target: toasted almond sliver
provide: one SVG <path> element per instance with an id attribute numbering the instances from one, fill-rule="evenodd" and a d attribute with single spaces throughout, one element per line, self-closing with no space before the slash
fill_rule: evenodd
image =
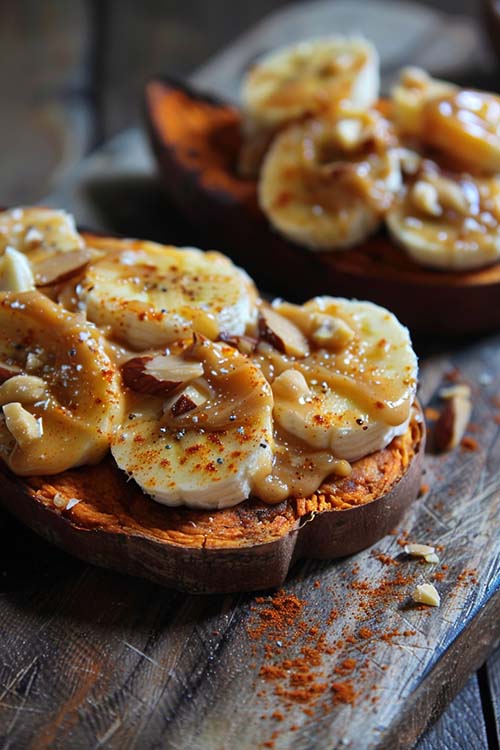
<path id="1" fill-rule="evenodd" d="M 440 607 L 440 596 L 434 585 L 425 583 L 417 586 L 415 590 L 412 594 L 412 598 L 414 602 L 436 607 Z"/>
<path id="2" fill-rule="evenodd" d="M 441 452 L 453 449 L 459 445 L 463 437 L 470 419 L 472 407 L 470 399 L 459 394 L 460 395 L 453 395 L 446 399 L 445 405 L 435 425 L 434 432 L 434 437 L 436 449 Z"/>
<path id="3" fill-rule="evenodd" d="M 260 311 L 259 318 L 259 333 L 261 338 L 269 343 L 276 349 L 281 352 L 294 357 L 306 357 L 309 353 L 309 348 L 307 340 L 303 333 L 296 325 L 272 308 L 264 308 Z"/>
<path id="4" fill-rule="evenodd" d="M 441 399 L 447 400 L 457 396 L 465 398 L 471 398 L 471 389 L 469 385 L 465 384 L 457 384 L 451 386 L 442 388 L 439 392 L 439 395 Z"/>
<path id="5" fill-rule="evenodd" d="M 91 253 L 87 248 L 83 248 L 72 251 L 55 253 L 39 261 L 33 261 L 32 266 L 35 282 L 37 286 L 43 286 L 66 280 L 84 268 L 88 263 L 91 257 Z"/>
<path id="6" fill-rule="evenodd" d="M 416 543 L 412 543 L 405 545 L 404 550 L 409 555 L 416 557 L 424 557 L 430 554 L 435 553 L 435 548 L 432 546 Z"/>
<path id="7" fill-rule="evenodd" d="M 124 383 L 134 391 L 156 395 L 167 395 L 181 385 L 196 379 L 204 374 L 203 365 L 196 361 L 187 361 L 176 355 L 149 356 L 135 357 L 125 362 L 121 368 Z"/>
<path id="8" fill-rule="evenodd" d="M 433 552 L 426 555 L 424 555 L 424 558 L 426 563 L 435 564 L 439 563 L 439 558 L 437 554 Z"/>

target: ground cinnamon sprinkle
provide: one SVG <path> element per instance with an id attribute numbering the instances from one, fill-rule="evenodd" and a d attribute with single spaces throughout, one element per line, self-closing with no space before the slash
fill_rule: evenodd
<path id="1" fill-rule="evenodd" d="M 367 627 L 363 627 L 359 629 L 359 634 L 361 638 L 365 639 L 369 638 L 373 636 L 373 631 Z"/>
<path id="2" fill-rule="evenodd" d="M 356 693 L 353 685 L 351 681 L 345 681 L 343 682 L 336 682 L 332 684 L 332 690 L 334 694 L 333 700 L 334 704 L 343 703 L 352 705 L 355 703 Z"/>
<path id="3" fill-rule="evenodd" d="M 461 446 L 464 450 L 472 451 L 476 451 L 479 446 L 477 440 L 470 436 L 465 435 L 460 442 Z"/>
<path id="4" fill-rule="evenodd" d="M 255 597 L 247 629 L 253 653 L 264 656 L 258 672 L 260 682 L 255 685 L 259 700 L 270 709 L 261 718 L 282 725 L 281 731 L 293 731 L 286 721 L 301 712 L 305 715 L 305 722 L 329 712 L 341 705 L 353 705 L 362 698 L 372 705 L 380 699 L 377 675 L 387 671 L 388 664 L 380 664 L 380 647 L 393 648 L 403 644 L 403 640 L 418 637 L 419 631 L 410 627 L 401 629 L 385 626 L 387 608 L 406 601 L 409 589 L 421 574 L 414 565 L 399 563 L 389 554 L 375 551 L 371 555 L 385 566 L 384 572 L 374 577 L 363 576 L 359 564 L 341 571 L 334 585 L 326 585 L 317 580 L 311 580 L 311 589 L 322 589 L 311 603 L 283 590 L 277 591 L 274 595 Z M 458 576 L 458 583 L 464 586 L 477 581 L 477 570 L 468 569 Z M 444 563 L 429 579 L 439 581 L 447 577 L 448 566 Z M 409 531 L 403 531 L 395 541 L 401 548 L 410 541 Z M 260 748 L 275 746 L 277 731 Z M 421 617 L 433 616 L 423 604 L 419 611 Z M 348 599 L 350 616 L 342 619 Z M 331 625 L 339 620 L 343 626 L 340 631 Z M 293 732 L 301 727 L 294 723 Z M 328 659 L 329 655 L 337 655 L 336 659 Z M 315 608 L 320 600 L 320 611 Z"/>

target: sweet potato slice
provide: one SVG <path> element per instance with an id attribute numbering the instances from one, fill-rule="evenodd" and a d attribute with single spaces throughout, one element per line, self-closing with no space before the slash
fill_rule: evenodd
<path id="1" fill-rule="evenodd" d="M 388 447 L 356 462 L 349 478 L 331 478 L 310 498 L 293 499 L 271 506 L 252 498 L 232 508 L 214 511 L 166 507 L 152 501 L 132 482 L 128 482 L 110 458 L 93 467 L 83 467 L 48 477 L 19 478 L 0 468 L 3 489 L 0 499 L 2 506 L 36 532 L 75 556 L 94 564 L 150 579 L 164 585 L 198 593 L 228 592 L 264 589 L 282 584 L 292 564 L 301 557 L 334 558 L 352 554 L 372 544 L 394 527 L 417 495 L 420 487 L 425 437 L 425 425 L 420 417 L 412 421 L 405 435 L 394 439 Z"/>

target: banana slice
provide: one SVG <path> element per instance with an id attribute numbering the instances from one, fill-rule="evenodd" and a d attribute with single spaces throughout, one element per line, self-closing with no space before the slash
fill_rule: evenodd
<path id="1" fill-rule="evenodd" d="M 99 326 L 107 326 L 111 336 L 125 343 L 135 350 L 144 350 L 164 346 L 195 331 L 214 339 L 222 332 L 240 335 L 256 319 L 257 290 L 246 273 L 232 264 L 228 258 L 216 252 L 205 252 L 191 248 L 181 249 L 142 242 L 138 248 L 122 243 L 114 252 L 110 250 L 104 258 L 89 266 L 82 281 L 77 288 L 81 309 L 85 309 L 88 318 Z"/>
<path id="2" fill-rule="evenodd" d="M 69 252 L 84 248 L 83 238 L 78 234 L 73 217 L 65 211 L 39 207 L 18 208 L 0 212 L 0 252 L 4 251 L 7 244 L 22 253 L 29 253 L 42 247 L 47 249 L 51 248 L 61 252 Z"/>
<path id="3" fill-rule="evenodd" d="M 399 81 L 392 91 L 393 115 L 400 134 L 417 138 L 424 144 L 434 148 L 451 159 L 461 169 L 492 174 L 500 172 L 500 97 L 494 94 L 473 90 L 461 89 L 450 83 L 432 78 L 424 71 L 418 68 L 407 68 L 402 71 Z"/>
<path id="4" fill-rule="evenodd" d="M 0 294 L 0 354 L 1 366 L 0 404 L 3 408 L 3 420 L 0 426 L 0 453 L 10 469 L 20 475 L 55 474 L 74 466 L 98 462 L 109 448 L 110 434 L 121 419 L 122 405 L 119 375 L 104 351 L 102 339 L 95 327 L 83 322 L 79 316 L 67 312 L 39 291 Z"/>
<path id="5" fill-rule="evenodd" d="M 463 167 L 476 173 L 482 171 L 489 175 L 500 171 L 500 97 L 486 92 L 467 90 L 460 90 L 449 95 L 428 102 L 424 109 L 425 141 L 453 159 Z"/>
<path id="6" fill-rule="evenodd" d="M 80 271 L 98 253 L 86 247 L 84 240 L 78 233 L 72 216 L 64 211 L 38 207 L 18 208 L 0 212 L 0 285 L 2 290 L 19 291 L 27 291 L 38 286 L 46 286 L 64 280 Z"/>
<path id="7" fill-rule="evenodd" d="M 379 64 L 378 55 L 373 45 L 363 38 L 332 36 L 303 42 L 286 47 L 264 57 L 253 66 L 244 81 L 242 92 L 243 107 L 246 118 L 246 129 L 248 133 L 260 129 L 274 129 L 286 123 L 304 116 L 329 111 L 334 104 L 348 101 L 353 107 L 366 108 L 377 100 L 379 88 Z"/>
<path id="8" fill-rule="evenodd" d="M 444 172 L 433 162 L 424 159 L 418 172 L 408 180 L 408 184 L 401 198 L 388 213 L 386 222 L 391 235 L 416 262 L 435 268 L 454 270 L 465 270 L 485 266 L 500 259 L 500 177 L 478 179 L 466 174 L 454 174 L 448 171 Z"/>
<path id="9" fill-rule="evenodd" d="M 335 458 L 353 461 L 383 448 L 407 429 L 416 390 L 417 362 L 407 329 L 401 325 L 393 314 L 375 304 L 328 297 L 317 297 L 302 306 L 276 301 L 273 306 L 274 310 L 292 322 L 316 346 L 306 356 L 290 358 L 270 347 L 260 345 L 255 358 L 272 384 L 274 396 L 274 417 L 278 426 L 313 450 L 330 452 Z"/>
<path id="10" fill-rule="evenodd" d="M 161 368 L 156 356 L 156 373 L 162 371 L 164 382 L 173 383 L 175 391 L 166 398 L 144 395 L 145 379 L 138 378 L 139 391 L 130 396 L 130 413 L 124 431 L 116 435 L 112 447 L 112 453 L 119 467 L 137 482 L 146 493 L 159 502 L 172 506 L 182 505 L 215 509 L 234 505 L 249 497 L 256 482 L 271 471 L 273 456 L 272 391 L 259 368 L 235 349 L 227 345 L 197 338 L 193 344 L 175 344 L 163 359 L 169 360 Z M 202 364 L 203 375 L 192 380 L 192 371 L 183 385 L 179 383 L 179 374 L 189 363 Z M 172 362 L 173 357 L 185 363 L 183 368 Z M 167 369 L 174 367 L 175 374 L 169 376 Z M 158 384 L 152 387 L 151 393 L 158 393 Z"/>
<path id="11" fill-rule="evenodd" d="M 288 238 L 313 250 L 337 250 L 357 244 L 375 232 L 401 183 L 401 174 L 390 125 L 377 111 L 365 112 L 344 112 L 332 120 L 318 119 L 290 125 L 276 137 L 264 161 L 258 186 L 260 205 L 274 227 Z"/>
<path id="12" fill-rule="evenodd" d="M 416 67 L 407 67 L 402 69 L 399 79 L 391 92 L 394 120 L 401 135 L 411 136 L 421 138 L 426 136 L 426 126 L 424 114 L 426 105 L 433 100 L 452 95 L 458 91 L 458 87 L 448 82 L 433 78 L 423 69 Z"/>

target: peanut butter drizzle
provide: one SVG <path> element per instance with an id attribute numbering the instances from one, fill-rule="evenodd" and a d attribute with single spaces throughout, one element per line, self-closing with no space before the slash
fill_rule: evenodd
<path id="1" fill-rule="evenodd" d="M 269 475 L 257 477 L 253 485 L 253 491 L 255 495 L 268 504 L 276 504 L 290 497 L 307 497 L 314 493 L 327 477 L 332 475 L 347 476 L 351 473 L 351 466 L 348 461 L 335 458 L 329 451 L 316 451 L 306 444 L 278 427 L 275 429 L 274 438 L 275 442 L 273 471 Z"/>
<path id="2" fill-rule="evenodd" d="M 199 430 L 200 435 L 208 432 L 221 433 L 258 413 L 269 400 L 270 394 L 262 391 L 261 383 L 253 382 L 250 368 L 257 364 L 270 385 L 280 373 L 292 368 L 302 372 L 308 381 L 315 381 L 355 402 L 361 413 L 391 426 L 399 425 L 409 417 L 412 400 L 398 398 L 399 385 L 395 388 L 395 381 L 380 382 L 375 386 L 367 382 L 361 382 L 357 365 L 352 365 L 352 374 L 332 371 L 332 366 L 351 357 L 355 363 L 362 357 L 368 373 L 370 363 L 375 361 L 375 355 L 363 351 L 360 340 L 337 353 L 320 349 L 301 359 L 285 355 L 272 346 L 261 342 L 258 350 L 248 361 L 248 366 L 232 366 L 231 347 L 225 346 L 221 354 L 204 337 L 195 336 L 192 344 L 187 341 L 173 343 L 165 351 L 171 353 L 183 352 L 184 358 L 202 362 L 206 373 L 200 386 L 206 390 L 207 400 L 203 405 L 178 416 L 173 415 L 169 408 L 163 410 L 166 400 L 155 396 L 137 397 L 134 393 L 129 405 L 132 411 L 141 411 L 141 405 L 157 414 L 159 428 Z M 252 484 L 252 494 L 268 504 L 276 504 L 290 497 L 307 497 L 314 493 L 329 476 L 349 476 L 352 467 L 348 461 L 335 457 L 330 450 L 315 449 L 280 426 L 274 419 L 273 471 L 257 469 Z M 107 338 L 107 353 L 119 366 L 135 353 Z M 294 403 L 290 406 L 307 414 L 311 409 L 311 404 L 307 402 Z M 339 314 L 348 324 L 350 317 Z M 290 310 L 289 318 L 293 318 L 294 310 Z"/>

